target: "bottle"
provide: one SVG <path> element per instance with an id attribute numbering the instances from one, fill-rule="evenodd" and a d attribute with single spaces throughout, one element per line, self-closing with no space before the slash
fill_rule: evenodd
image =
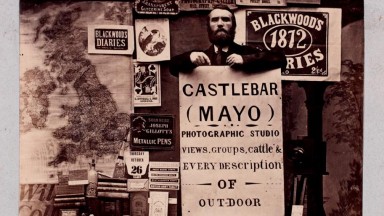
<path id="1" fill-rule="evenodd" d="M 97 190 L 98 176 L 97 172 L 95 168 L 95 159 L 92 159 L 92 163 L 90 165 L 90 169 L 88 172 L 88 184 L 86 194 L 87 197 L 96 197 L 97 195 Z"/>

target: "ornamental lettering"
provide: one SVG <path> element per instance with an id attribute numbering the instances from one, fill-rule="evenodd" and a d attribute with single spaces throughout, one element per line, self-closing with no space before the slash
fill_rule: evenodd
<path id="1" fill-rule="evenodd" d="M 297 75 L 306 76 L 328 76 L 328 30 L 329 26 L 328 22 L 329 14 L 325 12 L 293 12 L 271 11 L 266 11 L 246 10 L 246 20 L 247 42 L 248 44 L 260 47 L 269 50 L 281 50 L 285 53 L 287 60 L 286 70 L 282 71 L 282 75 L 291 76 Z"/>

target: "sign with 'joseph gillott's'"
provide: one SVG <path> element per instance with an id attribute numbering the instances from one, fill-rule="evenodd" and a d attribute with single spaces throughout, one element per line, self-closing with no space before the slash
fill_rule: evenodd
<path id="1" fill-rule="evenodd" d="M 233 71 L 229 66 L 202 66 L 197 68 L 191 73 L 179 75 L 180 109 L 181 180 L 183 215 L 220 215 L 225 216 L 234 215 L 251 216 L 255 215 L 278 216 L 284 215 L 283 153 L 282 138 L 282 124 L 281 73 L 280 69 L 273 70 L 261 73 L 244 73 L 240 71 Z"/>
<path id="2" fill-rule="evenodd" d="M 88 53 L 103 54 L 123 54 L 132 55 L 134 48 L 134 41 L 133 26 L 125 25 L 89 25 L 88 28 Z"/>
<path id="3" fill-rule="evenodd" d="M 135 113 L 131 115 L 131 148 L 148 149 L 154 149 L 169 150 L 173 149 L 174 145 L 174 116 L 170 115 L 139 114 Z"/>
<path id="4" fill-rule="evenodd" d="M 257 9 L 237 11 L 236 15 L 239 21 L 239 31 L 245 31 L 240 33 L 237 39 L 238 42 L 259 47 L 263 49 L 270 50 L 278 49 L 284 51 L 287 61 L 286 69 L 281 72 L 284 80 L 328 81 L 340 81 L 341 49 L 341 10 L 328 8 L 305 9 L 299 8 L 290 8 L 288 9 L 277 9 L 271 10 Z M 244 39 L 239 37 L 245 36 Z"/>

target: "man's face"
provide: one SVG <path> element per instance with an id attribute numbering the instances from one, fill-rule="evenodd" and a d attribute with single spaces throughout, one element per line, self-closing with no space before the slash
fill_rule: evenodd
<path id="1" fill-rule="evenodd" d="M 233 41 L 235 32 L 233 25 L 233 19 L 232 15 L 229 11 L 220 9 L 213 9 L 209 15 L 209 26 L 208 31 L 210 42 L 219 46 L 225 46 L 229 44 L 229 43 Z"/>

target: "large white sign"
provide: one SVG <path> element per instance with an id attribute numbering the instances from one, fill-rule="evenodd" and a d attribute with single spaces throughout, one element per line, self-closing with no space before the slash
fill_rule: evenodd
<path id="1" fill-rule="evenodd" d="M 196 68 L 192 73 L 179 75 L 180 106 L 181 183 L 182 193 L 182 214 L 195 216 L 204 215 L 240 215 L 244 216 L 251 215 L 280 216 L 284 215 L 283 153 L 282 139 L 281 84 L 280 69 L 259 73 L 244 73 L 240 71 L 234 71 L 228 66 L 204 66 Z"/>

